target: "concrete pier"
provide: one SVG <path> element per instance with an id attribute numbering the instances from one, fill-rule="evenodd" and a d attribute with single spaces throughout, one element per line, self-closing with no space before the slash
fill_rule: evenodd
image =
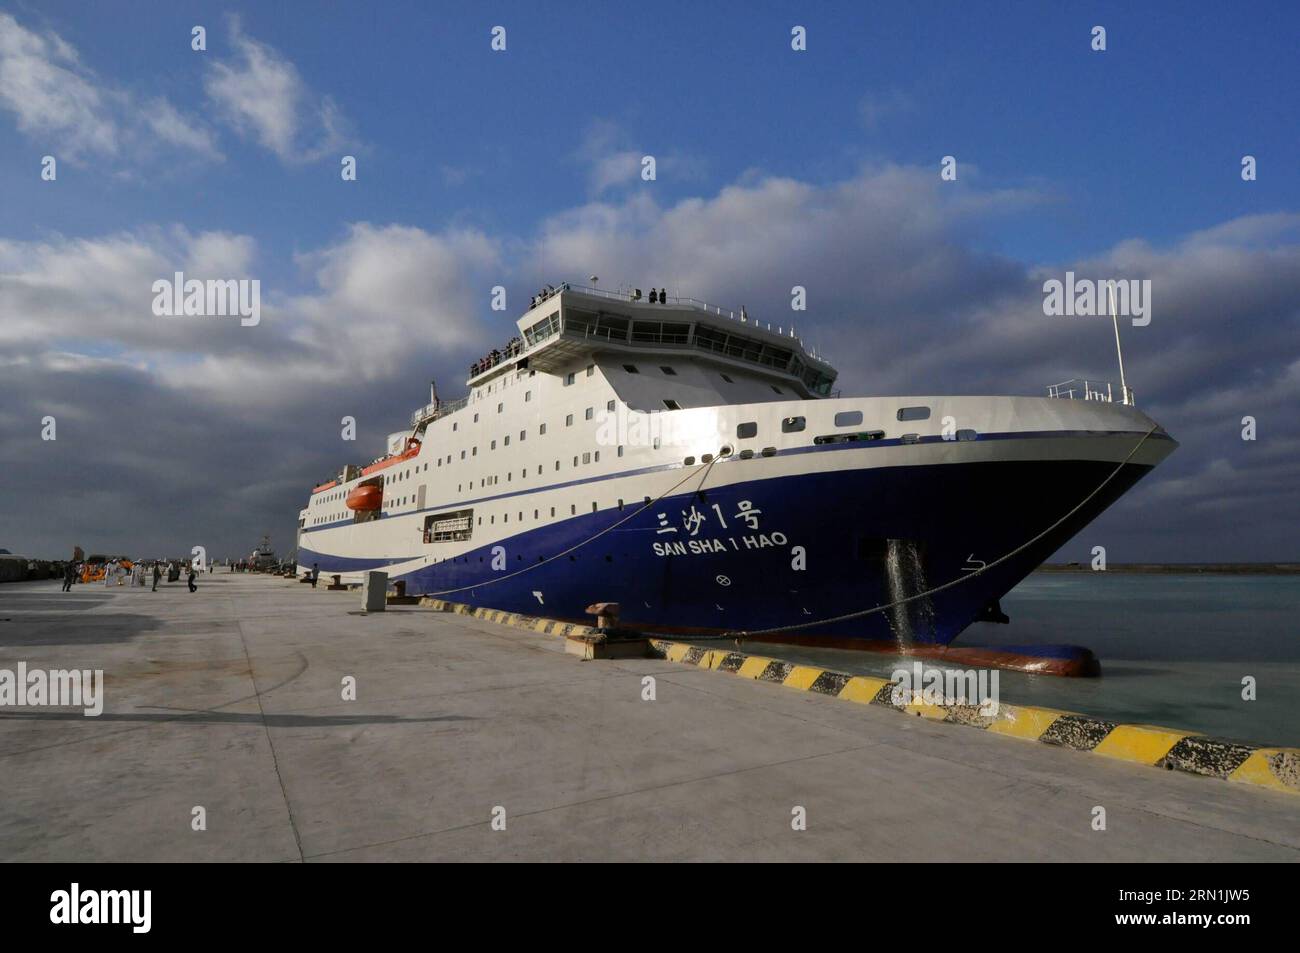
<path id="1" fill-rule="evenodd" d="M 197 594 L 178 583 L 150 590 L 82 585 L 63 595 L 57 581 L 0 586 L 0 669 L 103 669 L 107 699 L 99 718 L 69 709 L 0 707 L 0 859 L 10 861 L 586 860 L 1145 861 L 1300 860 L 1300 802 L 1293 796 L 1110 760 L 654 659 L 583 661 L 565 652 L 565 639 L 412 605 L 363 616 L 360 593 L 313 589 L 279 577 L 218 574 L 199 578 Z M 1094 830 L 1095 807 L 1105 807 L 1106 830 Z M 355 700 L 344 699 L 347 679 L 355 679 Z M 791 824 L 802 808 L 806 830 Z M 198 807 L 207 830 L 195 830 Z"/>

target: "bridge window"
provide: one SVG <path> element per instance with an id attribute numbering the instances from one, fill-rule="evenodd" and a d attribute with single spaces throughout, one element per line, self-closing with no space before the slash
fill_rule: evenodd
<path id="1" fill-rule="evenodd" d="M 834 426 L 839 427 L 857 426 L 861 424 L 863 420 L 863 414 L 859 411 L 843 411 L 835 415 L 834 420 Z"/>
<path id="2" fill-rule="evenodd" d="M 920 406 L 916 407 L 907 407 L 899 408 L 897 412 L 897 420 L 902 421 L 911 421 L 926 420 L 930 418 L 931 412 L 930 408 L 925 406 Z"/>
<path id="3" fill-rule="evenodd" d="M 677 401 L 669 399 L 664 399 L 663 403 L 668 410 L 680 410 L 681 408 Z"/>
<path id="4" fill-rule="evenodd" d="M 626 372 L 630 374 L 636 374 L 640 372 L 635 365 L 628 364 L 624 364 L 623 367 Z"/>
<path id="5" fill-rule="evenodd" d="M 746 422 L 738 425 L 736 429 L 736 435 L 738 439 L 747 439 L 754 438 L 757 433 L 757 422 Z"/>
<path id="6" fill-rule="evenodd" d="M 670 366 L 661 366 L 660 368 L 662 372 L 666 375 L 671 376 L 676 376 L 676 370 Z"/>

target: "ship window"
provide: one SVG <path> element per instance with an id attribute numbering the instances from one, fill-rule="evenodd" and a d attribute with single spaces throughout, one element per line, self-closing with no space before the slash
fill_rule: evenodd
<path id="1" fill-rule="evenodd" d="M 582 455 L 583 461 L 582 459 L 583 464 L 589 464 L 591 461 L 591 452 L 584 452 Z"/>
<path id="2" fill-rule="evenodd" d="M 539 515 L 539 510 L 535 509 L 534 512 L 534 519 L 537 519 Z"/>
<path id="3" fill-rule="evenodd" d="M 571 504 L 571 515 L 576 515 L 576 504 Z"/>
<path id="4" fill-rule="evenodd" d="M 524 397 L 525 402 L 531 402 L 531 391 L 526 391 L 525 394 L 525 399 Z"/>
<path id="5" fill-rule="evenodd" d="M 726 374 L 720 374 L 721 378 L 725 381 L 729 383 L 734 383 L 734 381 L 731 377 Z"/>
<path id="6" fill-rule="evenodd" d="M 594 456 L 595 463 L 600 461 L 600 451 L 595 451 Z"/>
<path id="7" fill-rule="evenodd" d="M 477 423 L 479 420 L 479 414 L 475 413 L 473 416 L 473 422 Z"/>
<path id="8" fill-rule="evenodd" d="M 466 457 L 466 451 L 461 449 L 460 453 L 460 457 L 463 461 Z"/>
<path id="9" fill-rule="evenodd" d="M 856 426 L 861 424 L 863 420 L 863 414 L 859 411 L 845 411 L 836 414 L 834 418 L 834 426 L 839 427 Z"/>
<path id="10" fill-rule="evenodd" d="M 550 517 L 554 517 L 556 513 L 555 507 L 553 506 L 551 507 L 550 508 Z"/>
<path id="11" fill-rule="evenodd" d="M 545 435 L 547 431 L 547 424 L 543 423 L 539 425 L 539 435 Z"/>
<path id="12" fill-rule="evenodd" d="M 976 431 L 972 429 L 960 429 L 956 431 L 956 438 L 960 441 L 972 441 L 976 440 L 978 436 Z"/>
<path id="13" fill-rule="evenodd" d="M 573 466 L 576 467 L 578 466 L 579 457 L 576 454 L 573 459 Z"/>
<path id="14" fill-rule="evenodd" d="M 661 366 L 661 370 L 665 375 L 672 376 L 676 376 L 676 370 L 670 366 Z"/>
<path id="15" fill-rule="evenodd" d="M 477 447 L 475 446 L 471 448 L 471 456 L 476 456 L 477 452 Z"/>
<path id="16" fill-rule="evenodd" d="M 498 414 L 502 412 L 504 407 L 503 403 L 498 403 L 497 410 Z"/>
<path id="17" fill-rule="evenodd" d="M 457 431 L 458 429 L 458 422 L 453 422 L 453 432 Z"/>
<path id="18" fill-rule="evenodd" d="M 779 395 L 783 395 L 785 393 L 778 386 L 774 385 L 770 385 L 772 390 Z"/>
<path id="19" fill-rule="evenodd" d="M 490 450 L 495 450 L 497 445 L 497 441 L 496 440 L 492 440 L 490 444 Z"/>
<path id="20" fill-rule="evenodd" d="M 606 410 L 609 412 L 615 412 L 615 400 L 609 400 L 606 405 Z"/>
<path id="21" fill-rule="evenodd" d="M 668 410 L 681 410 L 680 406 L 677 401 L 669 399 L 664 399 L 663 402 L 665 406 Z"/>
<path id="22" fill-rule="evenodd" d="M 624 507 L 624 500 L 620 498 L 618 501 L 618 509 L 623 511 Z"/>
<path id="23" fill-rule="evenodd" d="M 586 376 L 589 377 L 593 376 L 594 372 L 594 364 L 586 366 Z"/>
<path id="24" fill-rule="evenodd" d="M 738 425 L 736 429 L 736 435 L 738 439 L 748 439 L 756 437 L 757 433 L 757 422 L 746 422 Z"/>
<path id="25" fill-rule="evenodd" d="M 537 471 L 539 476 L 543 473 L 543 469 L 542 465 L 538 465 Z"/>
<path id="26" fill-rule="evenodd" d="M 597 502 L 593 500 L 592 505 L 592 512 L 597 512 Z"/>
<path id="27" fill-rule="evenodd" d="M 740 459 L 745 460 L 752 459 L 754 453 L 752 449 L 746 449 L 741 451 L 739 455 Z"/>
<path id="28" fill-rule="evenodd" d="M 714 458 L 712 454 L 704 454 L 701 458 L 701 462 L 705 464 L 712 462 Z"/>
<path id="29" fill-rule="evenodd" d="M 626 372 L 630 374 L 635 374 L 640 373 L 635 365 L 626 364 L 622 366 Z"/>
<path id="30" fill-rule="evenodd" d="M 556 460 L 555 465 L 555 471 L 559 471 L 561 466 L 561 462 L 558 460 Z"/>
<path id="31" fill-rule="evenodd" d="M 564 382 L 564 386 L 569 386 L 573 384 L 575 380 L 575 374 L 571 372 L 566 375 Z"/>
<path id="32" fill-rule="evenodd" d="M 594 408 L 590 407 L 586 408 L 584 416 L 586 420 L 592 420 L 594 413 Z"/>
<path id="33" fill-rule="evenodd" d="M 695 463 L 695 456 L 689 456 L 685 458 L 684 463 L 685 466 L 693 466 Z"/>
<path id="34" fill-rule="evenodd" d="M 782 422 L 782 433 L 788 433 L 799 432 L 804 430 L 806 426 L 806 419 L 801 416 L 784 418 Z"/>
<path id="35" fill-rule="evenodd" d="M 524 441 L 526 438 L 526 430 L 521 430 L 519 436 L 519 441 Z"/>
<path id="36" fill-rule="evenodd" d="M 568 414 L 570 415 L 566 415 L 566 427 L 573 425 L 574 418 L 572 414 Z"/>
<path id="37" fill-rule="evenodd" d="M 503 439 L 503 446 L 509 446 L 510 442 L 510 436 L 506 435 Z"/>
<path id="38" fill-rule="evenodd" d="M 907 407 L 899 408 L 897 412 L 897 420 L 902 421 L 908 421 L 925 420 L 929 419 L 931 412 L 929 407 L 921 406 L 916 407 Z"/>
<path id="39" fill-rule="evenodd" d="M 767 457 L 776 455 L 777 451 L 775 447 L 764 447 L 761 452 L 762 456 Z"/>
<path id="40" fill-rule="evenodd" d="M 620 444 L 617 449 L 617 456 L 621 458 L 624 453 L 624 447 Z"/>
<path id="41" fill-rule="evenodd" d="M 902 434 L 901 441 L 904 444 L 915 444 L 920 442 L 920 435 L 916 433 Z"/>

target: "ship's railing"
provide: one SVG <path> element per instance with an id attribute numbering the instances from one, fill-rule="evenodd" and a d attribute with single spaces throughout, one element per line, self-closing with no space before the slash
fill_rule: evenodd
<path id="1" fill-rule="evenodd" d="M 452 401 L 441 401 L 436 404 L 428 404 L 412 412 L 410 420 L 412 427 L 417 426 L 421 421 L 439 418 L 458 411 L 468 404 L 468 397 Z"/>
<path id="2" fill-rule="evenodd" d="M 793 327 L 781 327 L 773 329 L 770 323 L 757 320 L 751 316 L 743 309 L 736 311 L 691 297 L 665 295 L 663 304 L 682 306 L 732 320 L 745 325 L 767 330 L 795 340 L 804 351 L 815 359 L 822 360 L 815 350 L 805 345 L 802 339 L 795 334 Z M 575 285 L 565 283 L 560 290 L 573 290 L 589 295 L 623 303 L 648 301 L 646 297 L 637 298 L 630 292 Z"/>
<path id="3" fill-rule="evenodd" d="M 1110 403 L 1115 402 L 1117 398 L 1121 404 L 1131 405 L 1135 402 L 1131 388 L 1114 386 L 1111 381 L 1092 381 L 1084 379 L 1073 379 L 1047 386 L 1049 398 L 1070 399 L 1077 399 Z"/>

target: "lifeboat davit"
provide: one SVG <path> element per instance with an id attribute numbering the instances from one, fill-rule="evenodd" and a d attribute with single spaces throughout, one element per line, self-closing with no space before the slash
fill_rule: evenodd
<path id="1" fill-rule="evenodd" d="M 382 458 L 365 467 L 361 471 L 363 475 L 368 475 L 406 460 L 419 455 L 421 443 L 417 437 L 408 437 L 401 452 Z"/>
<path id="2" fill-rule="evenodd" d="M 346 499 L 346 506 L 352 510 L 361 511 L 375 511 L 380 509 L 382 505 L 383 490 L 381 486 L 372 484 L 357 486 L 349 493 Z"/>

